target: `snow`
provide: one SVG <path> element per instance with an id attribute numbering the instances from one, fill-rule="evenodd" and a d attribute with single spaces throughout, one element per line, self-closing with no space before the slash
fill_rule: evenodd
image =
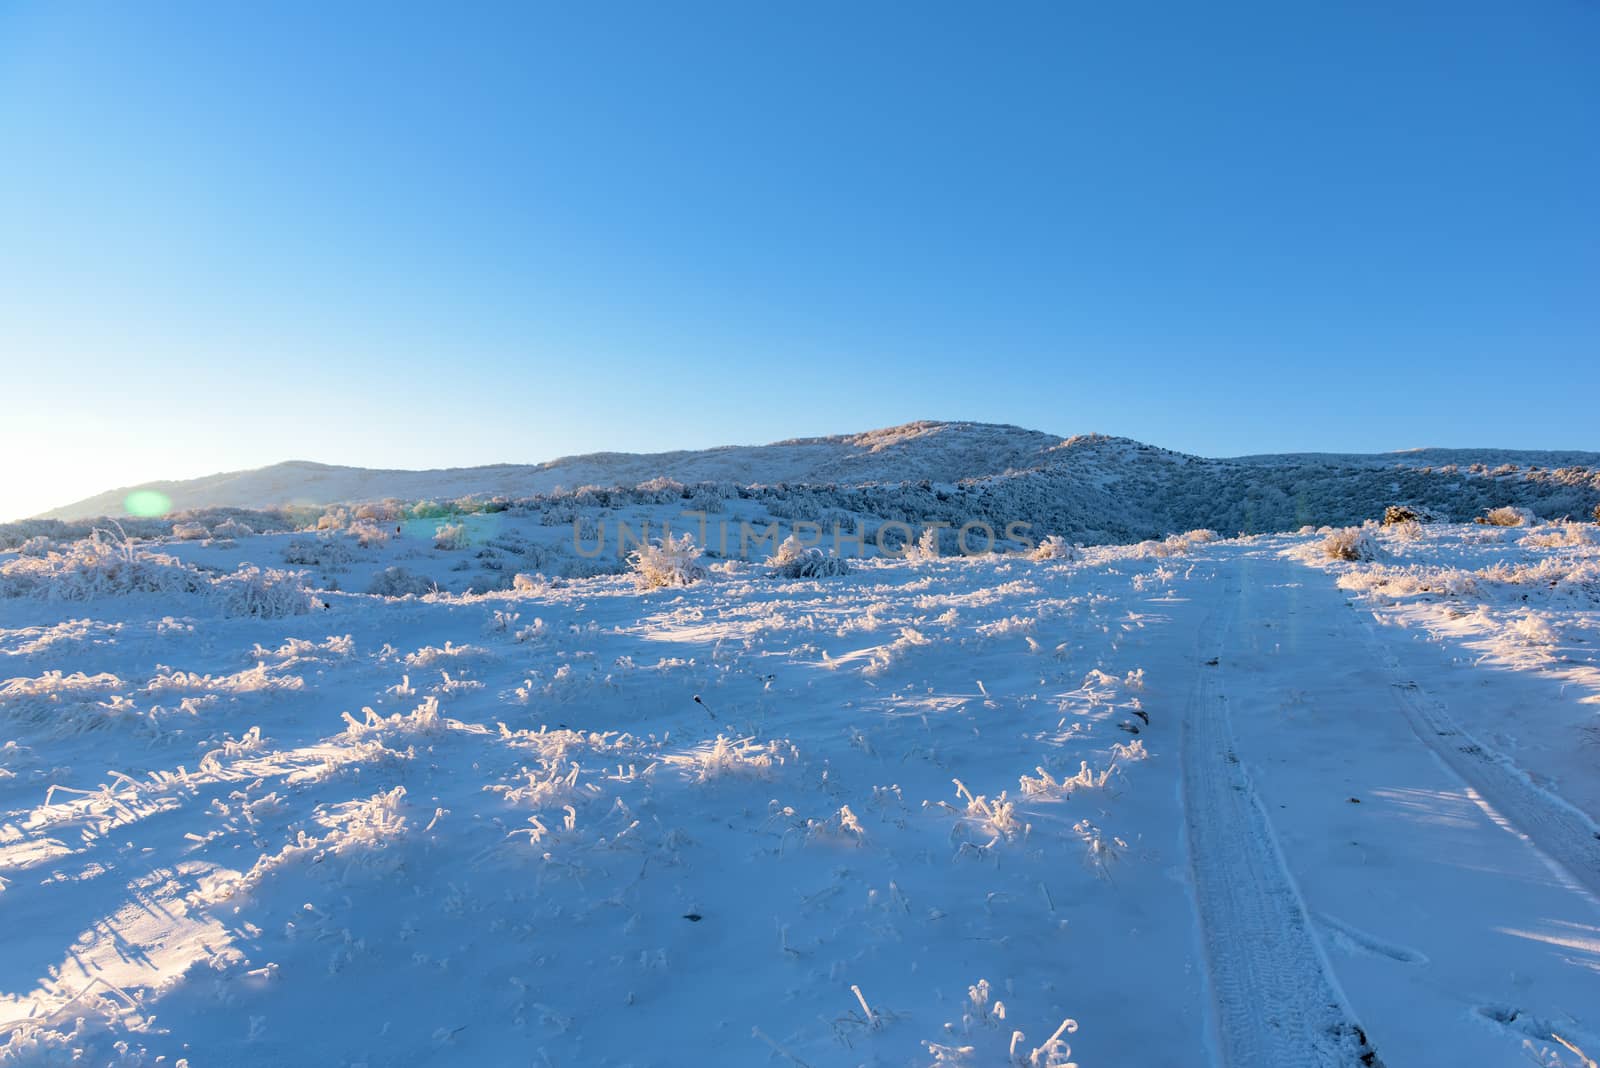
<path id="1" fill-rule="evenodd" d="M 1421 524 L 1361 531 L 1374 551 L 1347 560 L 1322 549 L 1332 531 L 1217 539 L 1209 530 L 1127 544 L 983 555 L 854 558 L 844 573 L 707 554 L 686 585 L 652 585 L 622 573 L 563 579 L 529 563 L 571 532 L 534 513 L 462 516 L 462 533 L 435 543 L 436 519 L 406 520 L 397 536 L 230 530 L 225 537 L 80 542 L 0 556 L 0 863 L 0 1063 L 286 1064 L 378 1065 L 444 1063 L 821 1065 L 1584 1064 L 1571 1047 L 1600 1052 L 1600 540 L 1586 524 Z M 886 452 L 940 433 L 926 426 L 852 447 Z M 401 566 L 429 593 L 365 593 Z"/>
<path id="2" fill-rule="evenodd" d="M 1056 535 L 1087 544 L 1131 542 L 1196 528 L 1245 533 L 1293 529 L 1305 524 L 1347 526 L 1382 517 L 1386 505 L 1404 503 L 1463 523 L 1496 508 L 1522 508 L 1541 518 L 1587 517 L 1600 501 L 1600 453 L 1515 453 L 1502 450 L 1425 450 L 1404 454 L 1253 457 L 1237 460 L 1201 458 L 1101 433 L 1062 437 L 1000 424 L 920 422 L 863 433 L 745 446 L 645 455 L 602 453 L 536 464 L 425 471 L 372 470 L 295 462 L 249 471 L 139 487 L 169 496 L 176 513 L 164 523 L 163 535 L 180 523 L 191 537 L 209 525 L 213 537 L 234 537 L 239 525 L 257 530 L 305 525 L 304 512 L 343 503 L 357 514 L 324 516 L 330 528 L 349 530 L 365 543 L 384 536 L 376 514 L 392 522 L 391 508 L 371 502 L 451 502 L 497 498 L 566 523 L 614 486 L 629 492 L 605 495 L 610 501 L 716 510 L 732 500 L 750 500 L 824 524 L 833 512 L 851 513 L 866 522 L 985 522 L 1001 533 L 1014 521 L 1032 525 L 1032 538 Z M 120 515 L 130 486 L 46 513 L 57 520 Z M 16 524 L 0 528 L 0 545 L 20 543 L 51 528 Z M 194 509 L 253 508 L 246 515 L 195 515 Z M 445 516 L 450 506 L 436 504 L 416 519 Z"/>

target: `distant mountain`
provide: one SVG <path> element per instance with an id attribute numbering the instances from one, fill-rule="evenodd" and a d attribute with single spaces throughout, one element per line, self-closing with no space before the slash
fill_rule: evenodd
<path id="1" fill-rule="evenodd" d="M 741 485 L 810 484 L 862 485 L 885 482 L 926 481 L 949 483 L 1047 463 L 1050 451 L 1061 444 L 1060 437 L 1010 426 L 923 421 L 865 433 L 789 440 L 761 446 L 732 446 L 651 454 L 591 453 L 530 465 L 509 464 L 416 471 L 360 468 L 291 461 L 259 469 L 118 488 L 41 514 L 41 518 L 73 519 L 122 514 L 124 498 L 135 490 L 155 490 L 169 497 L 175 510 L 215 507 L 264 508 L 290 504 L 321 505 L 386 499 L 454 499 L 469 495 L 524 497 L 587 486 L 632 486 L 661 476 L 686 483 L 727 481 Z"/>
<path id="2" fill-rule="evenodd" d="M 1379 454 L 1282 454 L 1211 460 L 1100 433 L 1066 438 L 1007 425 L 924 421 L 864 433 L 655 454 L 596 453 L 535 464 L 411 471 L 343 467 L 295 461 L 255 470 L 117 489 L 46 513 L 43 518 L 74 519 L 121 514 L 124 498 L 135 489 L 156 490 L 170 498 L 174 512 L 217 507 L 254 509 L 358 503 L 388 499 L 448 502 L 471 496 L 521 499 L 570 493 L 584 487 L 630 490 L 662 478 L 687 485 L 710 483 L 782 504 L 789 515 L 836 508 L 889 521 L 1029 521 L 1038 532 L 1061 533 L 1086 542 L 1133 540 L 1202 526 L 1228 533 L 1289 529 L 1305 524 L 1351 523 L 1381 515 L 1385 504 L 1403 501 L 1424 504 L 1448 518 L 1467 519 L 1488 507 L 1514 504 L 1547 516 L 1585 516 L 1600 500 L 1600 452 L 1431 449 Z"/>

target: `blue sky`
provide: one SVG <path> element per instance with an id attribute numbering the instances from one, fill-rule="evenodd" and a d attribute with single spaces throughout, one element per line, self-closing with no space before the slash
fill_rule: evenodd
<path id="1" fill-rule="evenodd" d="M 0 17 L 0 363 L 5 399 L 0 516 L 29 513 L 113 486 L 295 459 L 405 467 L 539 460 L 591 449 L 661 450 L 854 430 L 923 418 L 998 420 L 1067 434 L 1097 429 L 1204 454 L 1452 445 L 1600 448 L 1600 2 L 1049 4 L 5 4 Z"/>

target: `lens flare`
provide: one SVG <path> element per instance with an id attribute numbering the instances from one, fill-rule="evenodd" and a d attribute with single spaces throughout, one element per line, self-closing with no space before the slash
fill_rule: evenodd
<path id="1" fill-rule="evenodd" d="M 169 497 L 155 490 L 144 489 L 132 492 L 124 500 L 124 509 L 130 515 L 138 517 L 158 517 L 164 515 L 172 509 L 172 503 Z"/>

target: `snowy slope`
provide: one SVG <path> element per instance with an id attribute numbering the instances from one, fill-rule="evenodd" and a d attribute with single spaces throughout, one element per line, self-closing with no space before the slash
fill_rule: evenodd
<path id="1" fill-rule="evenodd" d="M 737 446 L 653 454 L 595 453 L 531 465 L 502 464 L 482 467 L 411 471 L 343 467 L 295 461 L 255 470 L 121 488 L 45 513 L 45 517 L 66 518 L 121 514 L 123 498 L 134 488 L 152 488 L 169 496 L 178 510 L 220 506 L 263 508 L 287 504 L 332 504 L 397 498 L 402 500 L 451 499 L 472 495 L 522 497 L 591 485 L 628 486 L 663 477 L 686 483 L 730 481 L 741 485 L 791 483 L 860 485 L 877 482 L 926 481 L 949 483 L 1043 463 L 1060 438 L 1014 427 L 981 424 L 923 422 L 857 434 L 790 440 L 762 446 Z"/>
<path id="2" fill-rule="evenodd" d="M 758 563 L 726 559 L 693 586 L 640 591 L 625 577 L 523 582 L 503 591 L 393 597 L 357 592 L 389 566 L 459 589 L 464 568 L 521 567 L 545 529 L 536 514 L 472 516 L 472 545 L 442 550 L 412 531 L 362 547 L 343 533 L 318 537 L 319 561 L 300 578 L 251 571 L 308 557 L 304 535 L 271 534 L 0 559 L 0 1063 L 283 1065 L 313 1059 L 326 1064 L 1167 1066 L 1584 1065 L 1568 1046 L 1600 1051 L 1600 785 L 1600 534 L 1592 525 L 1399 527 L 1368 536 L 1372 560 L 1331 560 L 1316 534 L 1107 546 L 1044 561 L 1018 556 L 858 561 L 844 577 L 786 582 Z"/>
<path id="3" fill-rule="evenodd" d="M 1059 501 L 1101 497 L 1099 521 L 1077 527 L 1126 537 L 1203 525 L 1224 529 L 1267 530 L 1172 506 L 1173 499 L 1188 496 L 1222 506 L 1237 504 L 1245 518 L 1243 481 L 1266 482 L 1316 503 L 1357 483 L 1372 489 L 1389 484 L 1385 471 L 1397 471 L 1412 484 L 1406 490 L 1450 511 L 1450 495 L 1467 474 L 1422 472 L 1445 464 L 1528 467 L 1584 467 L 1595 499 L 1600 501 L 1600 453 L 1509 453 L 1503 450 L 1427 450 L 1379 455 L 1291 454 L 1224 460 L 1204 459 L 1116 437 L 1084 435 L 1066 439 L 1017 427 L 972 423 L 921 422 L 859 434 L 795 440 L 766 445 L 644 455 L 604 453 L 558 459 L 547 463 L 417 471 L 380 470 L 291 462 L 255 470 L 116 489 L 44 514 L 60 520 L 122 514 L 123 500 L 134 488 L 155 489 L 168 496 L 177 512 L 210 507 L 269 508 L 286 505 L 322 505 L 391 499 L 449 501 L 468 496 L 524 498 L 592 485 L 629 487 L 662 477 L 688 484 L 855 486 L 928 482 L 938 484 L 1031 478 Z M 1320 514 L 1287 517 L 1302 522 L 1344 522 L 1357 516 Z M 1456 509 L 1464 519 L 1482 503 L 1469 492 L 1470 501 Z M 1254 506 L 1273 508 L 1271 499 Z"/>
<path id="4" fill-rule="evenodd" d="M 439 471 L 378 471 L 295 463 L 153 487 L 171 496 L 175 511 L 165 521 L 130 524 L 141 536 L 162 535 L 186 517 L 211 527 L 223 517 L 193 510 L 223 506 L 269 509 L 238 517 L 256 529 L 283 529 L 315 524 L 322 507 L 388 500 L 386 514 L 439 515 L 442 507 L 479 511 L 494 497 L 515 512 L 544 514 L 548 524 L 569 524 L 579 513 L 602 520 L 628 505 L 654 505 L 681 498 L 681 511 L 700 511 L 747 500 L 755 513 L 823 523 L 846 514 L 870 532 L 893 523 L 987 524 L 998 531 L 1022 522 L 1038 537 L 1053 533 L 1084 544 L 1125 543 L 1195 528 L 1244 533 L 1293 530 L 1305 525 L 1349 524 L 1381 516 L 1389 503 L 1421 504 L 1442 518 L 1466 521 L 1495 506 L 1517 506 L 1546 518 L 1587 516 L 1600 502 L 1600 467 L 1513 465 L 1503 452 L 1486 451 L 1484 462 L 1464 467 L 1419 462 L 1432 454 L 1206 459 L 1102 434 L 1062 438 L 1003 425 L 923 422 L 862 434 L 649 456 L 598 454 L 531 466 L 510 465 Z M 83 521 L 65 526 L 56 518 L 0 526 L 0 546 L 19 545 L 36 536 L 71 539 L 89 532 Z M 55 515 L 120 515 L 125 489 L 61 509 Z M 1539 453 L 1540 460 L 1582 458 Z"/>

